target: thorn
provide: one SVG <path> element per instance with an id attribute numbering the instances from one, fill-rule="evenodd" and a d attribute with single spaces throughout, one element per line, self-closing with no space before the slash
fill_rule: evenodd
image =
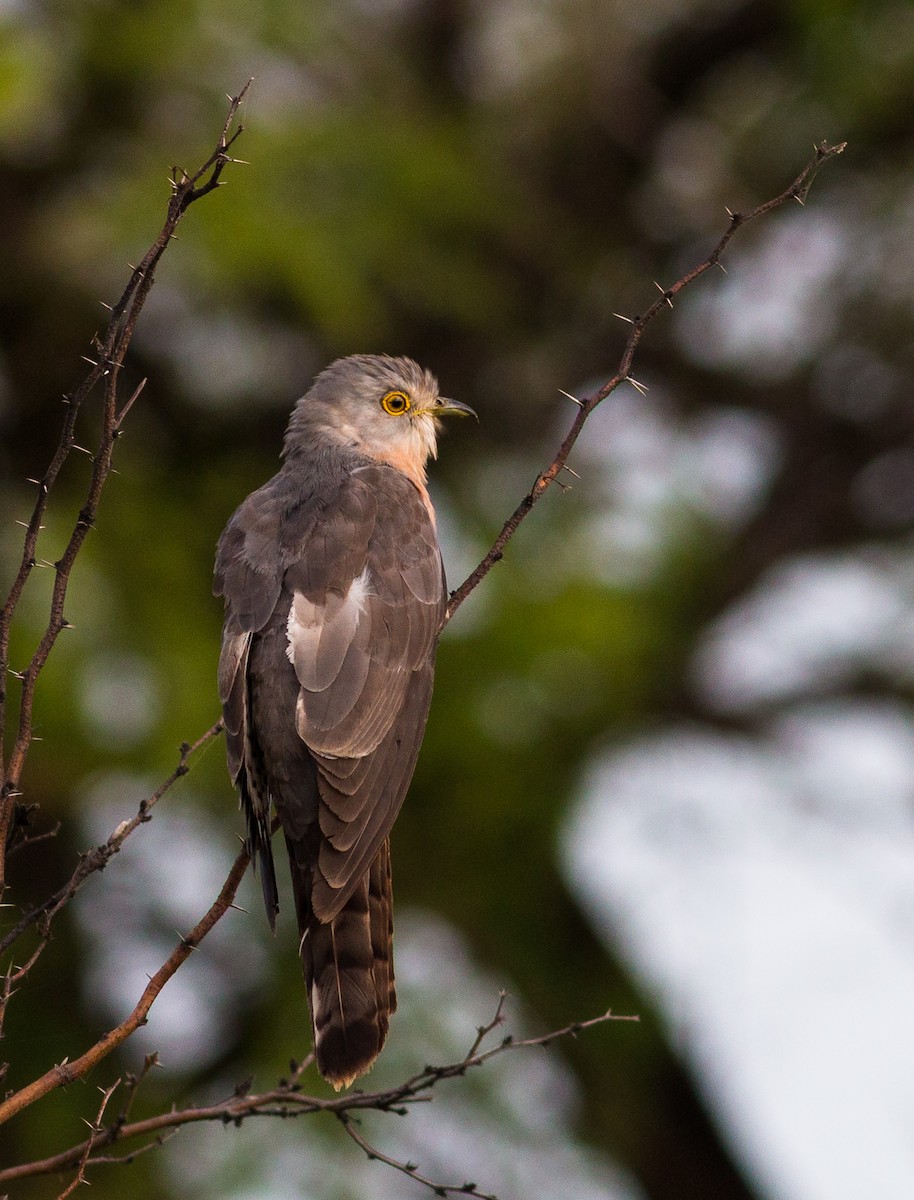
<path id="1" fill-rule="evenodd" d="M 629 375 L 626 378 L 629 383 L 642 395 L 646 394 L 649 390 L 647 386 L 639 382 L 633 377 Z"/>
<path id="2" fill-rule="evenodd" d="M 654 281 L 654 285 L 661 293 L 664 299 L 671 309 L 673 306 L 672 301 L 665 288 L 656 281 Z"/>
<path id="3" fill-rule="evenodd" d="M 580 480 L 581 477 L 571 468 L 567 464 L 563 464 L 563 468 L 562 469 L 566 471 L 570 474 L 576 479 Z"/>
<path id="4" fill-rule="evenodd" d="M 733 220 L 736 214 L 727 206 L 725 206 L 725 211 L 728 217 Z"/>
<path id="5" fill-rule="evenodd" d="M 14 522 L 24 528 L 28 529 L 28 523 L 18 519 Z"/>
<path id="6" fill-rule="evenodd" d="M 728 273 L 726 269 L 720 261 L 719 260 L 716 264 L 722 272 L 726 275 L 728 274 Z"/>
<path id="7" fill-rule="evenodd" d="M 612 315 L 622 321 L 629 324 L 634 324 L 633 319 L 624 315 L 619 313 L 613 312 Z"/>
<path id="8" fill-rule="evenodd" d="M 79 452 L 83 453 L 87 455 L 91 458 L 95 458 L 94 457 L 93 453 L 89 450 L 75 443 L 71 443 L 71 448 Z"/>
<path id="9" fill-rule="evenodd" d="M 563 389 L 559 388 L 559 393 L 569 399 L 580 407 L 583 407 L 583 402 L 574 396 Z"/>
<path id="10" fill-rule="evenodd" d="M 101 364 L 82 354 L 81 359 L 86 362 L 93 367 L 97 367 Z"/>
<path id="11" fill-rule="evenodd" d="M 99 301 L 99 302 L 103 308 L 110 312 L 113 311 L 113 306 L 105 301 Z"/>

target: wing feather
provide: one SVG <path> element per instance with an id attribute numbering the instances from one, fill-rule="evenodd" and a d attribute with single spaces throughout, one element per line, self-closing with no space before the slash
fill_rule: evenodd
<path id="1" fill-rule="evenodd" d="M 424 732 L 432 688 L 433 668 L 430 662 L 425 670 L 413 674 L 408 696 L 397 725 L 373 757 L 377 756 L 364 786 L 369 811 L 352 845 L 345 849 L 335 846 L 326 836 L 320 846 L 312 896 L 314 910 L 322 920 L 329 920 L 342 908 L 360 878 L 368 869 L 388 834 L 399 811 L 412 774 Z M 318 758 L 318 786 L 321 797 L 321 823 L 325 821 L 324 809 L 328 782 Z"/>
<path id="2" fill-rule="evenodd" d="M 249 819 L 259 836 L 265 825 L 260 762 L 250 761 L 260 753 L 278 814 L 296 838 L 313 819 L 313 785 L 300 803 L 283 779 L 280 765 L 289 752 L 287 735 L 308 751 L 316 772 L 317 830 L 311 901 L 317 919 L 326 922 L 339 913 L 383 847 L 412 776 L 430 702 L 435 646 L 447 596 L 435 529 L 418 489 L 395 468 L 363 461 L 332 476 L 305 480 L 288 466 L 240 506 L 219 542 L 215 590 L 226 597 L 226 623 L 218 679 L 230 742 L 230 767 L 242 784 Z M 270 680 L 256 679 L 265 722 L 257 747 L 252 744 L 247 697 L 251 670 L 283 670 L 282 659 L 257 657 L 250 651 L 254 640 L 284 636 L 291 691 L 284 683 L 270 702 Z"/>

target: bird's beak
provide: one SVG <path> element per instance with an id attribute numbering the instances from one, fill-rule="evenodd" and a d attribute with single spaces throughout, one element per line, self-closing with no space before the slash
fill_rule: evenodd
<path id="1" fill-rule="evenodd" d="M 478 415 L 471 407 L 459 401 L 442 397 L 437 398 L 433 411 L 437 415 L 455 414 L 458 415 L 471 416 L 478 420 Z"/>

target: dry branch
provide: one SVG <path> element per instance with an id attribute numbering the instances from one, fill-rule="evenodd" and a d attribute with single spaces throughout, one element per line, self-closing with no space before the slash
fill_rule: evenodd
<path id="1" fill-rule="evenodd" d="M 114 444 L 122 429 L 123 421 L 143 386 L 118 410 L 117 395 L 120 373 L 140 314 L 154 280 L 156 268 L 175 233 L 175 229 L 190 205 L 219 186 L 221 174 L 231 159 L 227 152 L 242 131 L 242 127 L 231 130 L 248 85 L 231 102 L 216 148 L 195 173 L 175 172 L 165 221 L 158 236 L 133 272 L 119 301 L 112 309 L 104 335 L 94 338 L 94 358 L 89 359 L 90 369 L 79 386 L 64 398 L 66 412 L 58 444 L 43 477 L 35 482 L 39 491 L 26 530 L 20 564 L 0 613 L 0 895 L 5 882 L 5 849 L 25 763 L 33 737 L 33 705 L 37 680 L 62 630 L 69 627 L 64 612 L 71 571 L 88 532 L 94 524 L 104 486 L 110 474 Z M 84 402 L 99 384 L 103 385 L 102 430 L 92 458 L 92 471 L 85 498 L 61 558 L 54 564 L 55 576 L 47 626 L 24 670 L 10 672 L 9 655 L 12 622 L 29 577 L 37 564 L 37 545 L 52 488 L 72 450 L 81 450 L 75 440 L 76 421 Z M 6 683 L 10 673 L 21 683 L 17 728 L 8 758 L 3 741 L 6 711 Z"/>
<path id="2" fill-rule="evenodd" d="M 245 1119 L 256 1116 L 300 1116 L 327 1111 L 343 1122 L 349 1135 L 371 1157 L 388 1164 L 441 1195 L 462 1194 L 486 1197 L 471 1184 L 442 1184 L 421 1175 L 416 1164 L 398 1162 L 372 1146 L 352 1124 L 355 1114 L 369 1110 L 403 1115 L 410 1105 L 430 1101 L 433 1089 L 445 1080 L 463 1077 L 471 1069 L 484 1066 L 490 1059 L 511 1051 L 550 1046 L 553 1042 L 610 1021 L 636 1021 L 637 1017 L 616 1015 L 608 1012 L 590 1020 L 574 1023 L 544 1035 L 521 1039 L 508 1035 L 484 1050 L 483 1042 L 504 1023 L 505 994 L 501 992 L 493 1019 L 479 1029 L 465 1057 L 443 1066 L 427 1066 L 396 1087 L 376 1092 L 357 1092 L 326 1098 L 310 1096 L 301 1091 L 300 1077 L 312 1061 L 312 1055 L 299 1064 L 293 1063 L 290 1077 L 268 1091 L 253 1094 L 242 1084 L 230 1097 L 214 1104 L 173 1109 L 143 1120 L 128 1122 L 123 1112 L 112 1124 L 96 1128 L 83 1142 L 46 1159 L 0 1170 L 0 1185 L 70 1169 L 82 1163 L 86 1167 L 126 1161 L 144 1149 L 157 1144 L 163 1135 L 189 1124 L 211 1122 L 240 1125 Z M 142 1147 L 122 1156 L 97 1153 L 116 1144 L 145 1139 Z M 131 1100 L 136 1088 L 135 1082 L 130 1093 Z"/>
<path id="3" fill-rule="evenodd" d="M 668 288 L 660 288 L 660 295 L 643 314 L 623 318 L 630 326 L 629 334 L 615 374 L 584 401 L 565 393 L 578 407 L 572 426 L 548 467 L 542 472 L 506 522 L 487 553 L 474 570 L 452 594 L 441 627 L 448 622 L 460 606 L 503 556 L 504 549 L 523 521 L 566 466 L 568 458 L 588 418 L 595 408 L 624 382 L 629 382 L 639 390 L 644 390 L 631 374 L 635 353 L 647 327 L 664 308 L 672 307 L 673 298 L 719 262 L 726 248 L 738 229 L 793 200 L 804 203 L 813 179 L 825 161 L 843 152 L 846 142 L 831 146 L 824 142 L 815 147 L 815 155 L 790 185 L 781 194 L 746 213 L 728 211 L 730 221 L 727 229 L 707 256 Z"/>
<path id="4" fill-rule="evenodd" d="M 21 986 L 47 946 L 50 939 L 52 922 L 93 874 L 104 869 L 112 857 L 120 851 L 127 839 L 140 825 L 148 822 L 156 804 L 190 768 L 189 763 L 195 754 L 210 743 L 221 732 L 222 724 L 219 720 L 192 744 L 184 743 L 180 748 L 178 764 L 169 776 L 147 797 L 140 801 L 136 814 L 118 825 L 105 842 L 82 855 L 69 880 L 46 900 L 23 915 L 18 922 L 0 941 L 0 954 L 9 950 L 28 929 L 37 923 L 38 943 L 20 966 L 9 965 L 0 983 L 0 1032 L 1 1036 L 10 999 Z"/>

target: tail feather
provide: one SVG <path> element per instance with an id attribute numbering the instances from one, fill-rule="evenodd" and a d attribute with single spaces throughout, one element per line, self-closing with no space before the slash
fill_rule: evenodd
<path id="1" fill-rule="evenodd" d="M 287 839 L 301 940 L 301 958 L 310 1007 L 318 1070 L 339 1091 L 369 1069 L 384 1046 L 391 1014 L 396 1005 L 392 957 L 392 906 L 389 844 L 385 842 L 376 859 L 340 912 L 329 923 L 321 923 L 312 913 L 309 899 L 311 870 L 303 844 Z"/>
<path id="2" fill-rule="evenodd" d="M 370 870 L 368 891 L 371 940 L 374 963 L 374 976 L 378 1000 L 378 1011 L 382 1045 L 387 1033 L 389 1018 L 396 1010 L 396 992 L 392 959 L 393 917 L 392 879 L 389 840 L 385 840 Z"/>

